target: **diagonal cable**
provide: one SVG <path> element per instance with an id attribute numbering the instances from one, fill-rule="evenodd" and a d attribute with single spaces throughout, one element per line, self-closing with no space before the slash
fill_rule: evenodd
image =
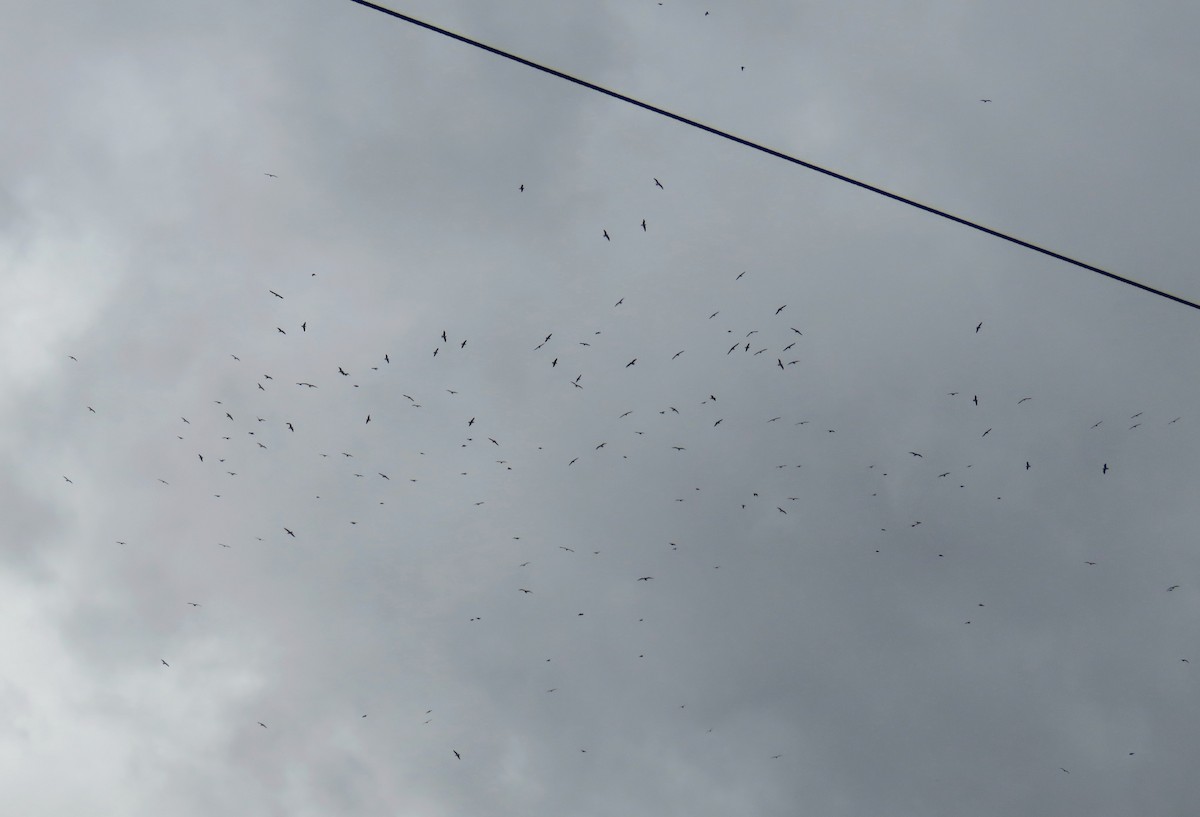
<path id="1" fill-rule="evenodd" d="M 350 0 L 360 5 L 534 69 L 725 139 L 899 202 L 1025 248 L 1192 308 L 1200 310 L 1200 305 L 1185 299 L 969 220 L 795 157 L 614 91 L 412 17 L 364 0 Z"/>

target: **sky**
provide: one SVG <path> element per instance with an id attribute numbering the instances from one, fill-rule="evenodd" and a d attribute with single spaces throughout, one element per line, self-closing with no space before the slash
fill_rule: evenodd
<path id="1" fill-rule="evenodd" d="M 342 1 L 48 4 L 17 0 L 0 32 L 0 433 L 0 770 L 10 811 L 26 815 L 545 815 L 1192 815 L 1200 741 L 1200 558 L 1195 547 L 1200 479 L 1200 313 Z M 1200 117 L 1200 10 L 1187 3 L 858 3 L 413 0 L 398 11 L 1194 301 Z"/>

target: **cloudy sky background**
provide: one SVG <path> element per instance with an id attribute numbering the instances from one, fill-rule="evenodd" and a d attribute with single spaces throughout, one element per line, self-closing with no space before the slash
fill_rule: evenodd
<path id="1" fill-rule="evenodd" d="M 0 352 L 2 364 L 0 775 L 12 813 L 170 815 L 1191 814 L 1197 790 L 1200 557 L 1196 555 L 1200 314 L 644 112 L 345 2 L 14 4 L 0 33 Z M 452 1 L 396 9 L 1190 299 L 1196 298 L 1198 10 L 1184 3 L 847 4 L 626 2 Z"/>

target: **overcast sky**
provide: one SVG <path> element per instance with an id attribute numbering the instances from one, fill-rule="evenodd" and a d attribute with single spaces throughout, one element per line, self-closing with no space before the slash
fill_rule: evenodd
<path id="1" fill-rule="evenodd" d="M 18 3 L 0 28 L 0 520 L 0 771 L 8 813 L 27 815 L 529 815 L 1193 815 L 1199 752 L 1199 313 L 582 89 L 345 1 Z M 1200 11 L 1193 3 L 754 3 L 414 0 L 397 10 L 1196 301 Z"/>

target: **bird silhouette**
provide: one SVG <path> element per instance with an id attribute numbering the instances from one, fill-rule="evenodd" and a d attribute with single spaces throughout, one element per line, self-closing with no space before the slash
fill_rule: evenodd
<path id="1" fill-rule="evenodd" d="M 657 178 L 653 179 L 655 185 L 661 189 L 665 189 L 661 183 Z"/>

